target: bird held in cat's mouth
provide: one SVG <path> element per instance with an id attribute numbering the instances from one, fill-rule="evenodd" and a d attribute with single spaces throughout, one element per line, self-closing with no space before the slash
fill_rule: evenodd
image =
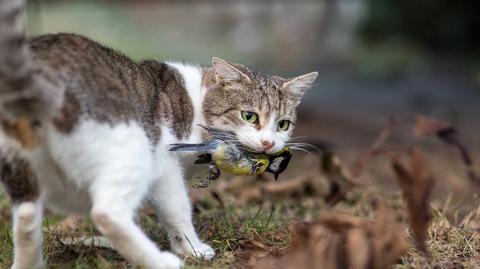
<path id="1" fill-rule="evenodd" d="M 250 152 L 236 142 L 232 142 L 233 133 L 209 127 L 202 126 L 214 139 L 208 142 L 196 144 L 186 144 L 182 143 L 176 144 L 171 144 L 170 151 L 196 152 L 200 154 L 195 162 L 197 164 L 209 164 L 209 169 L 206 176 L 196 187 L 207 187 L 211 180 L 217 179 L 220 175 L 221 170 L 234 175 L 251 175 L 256 176 L 268 172 L 273 173 L 276 181 L 279 176 L 287 167 L 292 155 L 289 148 L 285 147 L 278 152 L 269 155 L 262 153 L 256 153 Z"/>

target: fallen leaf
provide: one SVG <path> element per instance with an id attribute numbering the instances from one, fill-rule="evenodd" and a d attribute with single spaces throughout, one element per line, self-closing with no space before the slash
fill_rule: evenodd
<path id="1" fill-rule="evenodd" d="M 418 115 L 414 115 L 413 120 L 414 123 L 413 132 L 416 137 L 427 137 L 435 135 L 441 130 L 446 129 L 444 128 L 449 128 L 450 126 L 447 122 L 436 119 L 434 119 L 427 117 L 426 116 L 417 114 Z"/>
<path id="2" fill-rule="evenodd" d="M 371 253 L 372 257 L 371 262 L 372 268 L 380 269 L 381 268 L 387 268 L 398 260 L 398 258 L 404 254 L 408 248 L 408 244 L 405 238 L 403 229 L 396 223 L 394 218 L 390 213 L 385 204 L 381 202 L 374 202 L 374 206 L 376 214 L 376 219 L 370 227 L 370 231 L 372 240 L 372 246 Z"/>
<path id="3" fill-rule="evenodd" d="M 410 169 L 409 171 L 395 158 L 392 159 L 392 166 L 403 192 L 403 196 L 406 204 L 410 221 L 410 226 L 416 239 L 417 248 L 425 253 L 427 253 L 426 241 L 428 233 L 428 229 L 431 219 L 431 215 L 429 205 L 429 201 L 434 185 L 434 180 L 428 170 L 426 162 L 421 151 L 417 148 L 413 148 L 409 153 Z"/>
<path id="4" fill-rule="evenodd" d="M 337 155 L 330 151 L 326 151 L 322 154 L 321 161 L 321 165 L 323 173 L 327 176 L 328 180 L 330 183 L 330 190 L 328 194 L 325 198 L 327 205 L 332 206 L 345 199 L 350 190 L 356 185 L 353 181 L 350 172 L 343 163 Z"/>
<path id="5" fill-rule="evenodd" d="M 467 175 L 473 183 L 480 186 L 480 177 L 477 173 L 474 168 L 473 160 L 467 148 L 461 141 L 459 133 L 457 129 L 452 126 L 447 122 L 436 119 L 429 118 L 425 116 L 421 115 L 416 115 L 414 118 L 414 134 L 418 137 L 422 137 L 435 136 L 445 143 L 450 145 L 456 147 L 460 154 L 462 162 L 463 162 L 467 170 Z"/>
<path id="6" fill-rule="evenodd" d="M 367 219 L 342 214 L 326 213 L 322 214 L 317 221 L 297 224 L 294 229 L 292 246 L 284 256 L 274 261 L 260 263 L 253 268 L 262 269 L 276 268 L 289 269 L 308 269 L 312 268 L 333 269 L 349 268 L 354 269 L 384 269 L 392 265 L 406 252 L 408 245 L 401 227 L 396 223 L 384 204 L 378 202 L 374 204 L 376 215 L 376 219 L 372 221 Z"/>

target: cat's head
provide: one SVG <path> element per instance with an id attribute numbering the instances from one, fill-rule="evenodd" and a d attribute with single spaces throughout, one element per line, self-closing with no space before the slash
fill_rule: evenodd
<path id="1" fill-rule="evenodd" d="M 223 130 L 234 132 L 239 143 L 253 152 L 272 154 L 282 149 L 290 138 L 295 125 L 296 117 L 296 110 L 306 90 L 311 87 L 318 74 L 314 72 L 289 79 L 285 79 L 277 76 L 270 76 L 251 69 L 242 65 L 229 63 L 219 58 L 212 58 L 211 81 L 208 85 L 204 98 L 203 111 L 207 125 Z"/>

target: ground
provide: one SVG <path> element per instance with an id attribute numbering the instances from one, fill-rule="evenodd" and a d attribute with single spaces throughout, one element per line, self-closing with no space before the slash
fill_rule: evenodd
<path id="1" fill-rule="evenodd" d="M 372 201 L 384 201 L 394 220 L 405 234 L 409 244 L 404 255 L 394 260 L 392 268 L 477 268 L 480 264 L 480 202 L 478 185 L 470 185 L 466 176 L 462 176 L 462 162 L 458 160 L 457 152 L 441 142 L 423 143 L 416 145 L 423 150 L 429 167 L 436 180 L 435 189 L 426 209 L 433 216 L 426 240 L 429 255 L 423 254 L 414 247 L 414 237 L 411 229 L 407 229 L 410 217 L 403 198 L 401 189 L 386 157 L 377 156 L 370 160 L 363 175 L 357 178 L 363 182 L 348 191 L 335 205 L 327 204 L 333 176 L 318 166 L 324 155 L 314 153 L 298 153 L 294 155 L 294 161 L 286 173 L 276 182 L 270 177 L 253 178 L 245 177 L 222 177 L 205 189 L 191 189 L 191 198 L 194 203 L 194 220 L 200 236 L 215 248 L 218 255 L 210 262 L 191 259 L 186 259 L 187 268 L 270 268 L 264 264 L 273 264 L 284 257 L 292 257 L 291 252 L 298 248 L 298 242 L 291 245 L 296 240 L 294 231 L 299 224 L 312 226 L 327 213 L 340 214 L 370 220 L 378 218 L 372 207 Z M 65 219 L 50 214 L 44 223 L 45 243 L 44 247 L 45 257 L 50 268 L 129 268 L 128 264 L 112 250 L 83 244 L 70 244 L 67 237 L 90 236 L 96 233 L 89 220 Z M 10 265 L 12 254 L 11 227 L 8 198 L 2 193 L 0 203 L 0 249 L 0 266 L 5 269 Z M 139 224 L 163 250 L 169 247 L 164 233 L 151 209 L 145 206 L 140 213 Z M 341 162 L 334 162 L 350 174 L 352 163 L 368 151 L 366 147 L 362 149 L 340 150 L 334 154 Z M 446 163 L 451 166 L 452 173 L 447 173 Z M 336 171 L 337 176 L 345 173 Z M 457 171 L 459 176 L 454 176 Z"/>

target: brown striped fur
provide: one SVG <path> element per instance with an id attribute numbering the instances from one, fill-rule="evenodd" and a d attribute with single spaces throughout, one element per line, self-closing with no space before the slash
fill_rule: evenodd
<path id="1" fill-rule="evenodd" d="M 164 63 L 149 60 L 136 63 L 125 56 L 113 50 L 81 36 L 70 34 L 57 34 L 40 36 L 29 41 L 35 61 L 40 65 L 49 67 L 65 87 L 64 102 L 62 107 L 54 116 L 52 120 L 57 129 L 65 133 L 70 133 L 81 119 L 89 118 L 112 125 L 121 122 L 137 121 L 141 123 L 153 143 L 158 142 L 161 123 L 168 123 L 173 129 L 177 138 L 183 138 L 189 134 L 193 117 L 192 104 L 184 85 L 183 78 L 176 70 Z"/>
<path id="2" fill-rule="evenodd" d="M 39 136 L 37 132 L 37 128 L 38 123 L 27 119 L 21 119 L 16 121 L 7 121 L 5 120 L 1 122 L 1 127 L 4 132 L 10 137 L 18 141 L 22 147 L 28 149 L 32 149 L 36 147 L 40 144 L 40 140 Z"/>
<path id="3" fill-rule="evenodd" d="M 206 72 L 211 74 L 203 76 L 208 78 L 210 82 L 207 86 L 209 89 L 205 97 L 204 106 L 204 115 L 208 125 L 218 121 L 236 126 L 240 126 L 245 123 L 239 116 L 240 111 L 254 111 L 259 114 L 260 119 L 256 129 L 262 128 L 262 124 L 268 121 L 268 117 L 273 113 L 277 115 L 288 116 L 293 123 L 296 118 L 296 109 L 303 94 L 297 96 L 292 94 L 289 88 L 284 87 L 285 83 L 289 82 L 290 80 L 275 76 L 268 75 L 240 64 L 232 64 L 219 59 L 214 65 L 213 69 L 207 69 Z M 222 72 L 231 72 L 225 69 L 229 66 L 235 68 L 241 75 L 236 78 L 227 78 L 222 76 Z M 212 77 L 214 77 L 217 72 L 215 82 L 212 82 Z"/>
<path id="4" fill-rule="evenodd" d="M 10 157 L 2 156 L 0 158 L 0 180 L 5 188 L 13 204 L 29 201 L 34 201 L 38 196 L 38 188 L 36 178 L 28 162 L 15 155 Z"/>

